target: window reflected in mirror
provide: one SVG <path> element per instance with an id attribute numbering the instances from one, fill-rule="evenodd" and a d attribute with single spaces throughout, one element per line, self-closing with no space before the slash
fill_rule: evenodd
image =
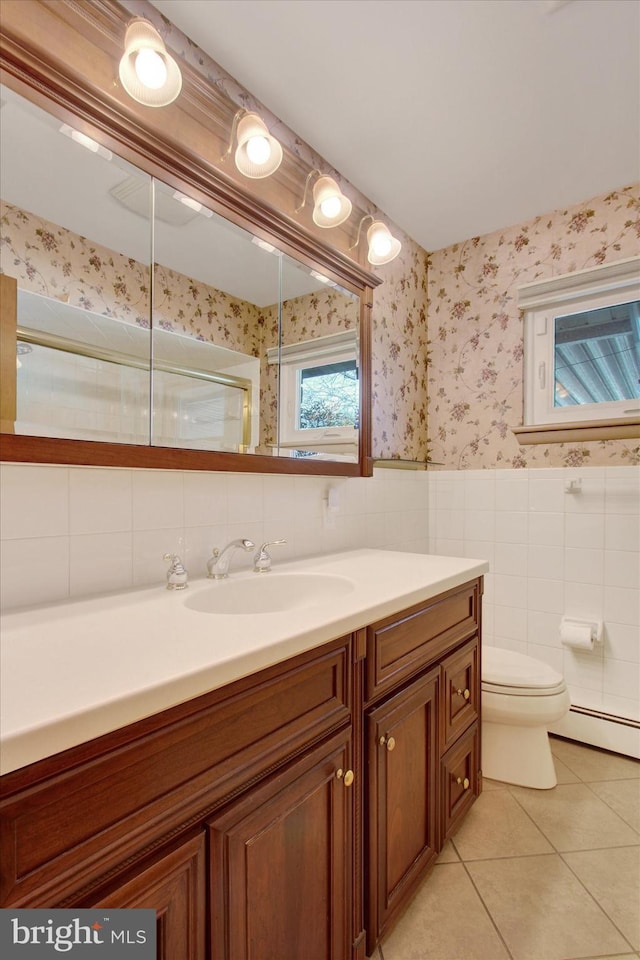
<path id="1" fill-rule="evenodd" d="M 305 270 L 302 265 L 285 256 L 282 261 L 282 334 L 279 354 L 280 390 L 278 425 L 280 453 L 298 457 L 352 461 L 358 460 L 360 394 L 359 371 L 359 298 L 319 272 Z M 300 291 L 300 274 L 304 270 L 308 289 Z"/>

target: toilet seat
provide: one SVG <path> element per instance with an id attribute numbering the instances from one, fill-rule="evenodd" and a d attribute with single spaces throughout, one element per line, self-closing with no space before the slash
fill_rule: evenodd
<path id="1" fill-rule="evenodd" d="M 482 691 L 511 696 L 551 696 L 563 692 L 566 687 L 564 677 L 547 664 L 517 652 L 489 646 L 482 648 Z"/>

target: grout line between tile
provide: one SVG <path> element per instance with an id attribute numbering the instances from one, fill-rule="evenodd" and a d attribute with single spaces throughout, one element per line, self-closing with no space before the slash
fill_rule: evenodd
<path id="1" fill-rule="evenodd" d="M 607 800 L 592 789 L 592 785 L 589 781 L 584 784 L 593 794 L 593 795 L 603 802 L 624 824 L 632 829 L 638 836 L 638 841 L 640 844 L 640 832 L 621 816 L 615 808 L 609 804 Z M 592 782 L 605 783 L 611 783 L 628 782 L 626 781 L 594 781 Z"/>
<path id="2" fill-rule="evenodd" d="M 510 960 L 514 960 L 513 955 L 508 946 L 499 928 L 472 877 L 465 862 L 461 861 L 474 890 L 487 914 L 499 938 L 503 945 Z"/>
<path id="3" fill-rule="evenodd" d="M 586 892 L 599 909 L 629 946 L 632 953 L 635 949 L 631 943 L 621 930 L 613 919 L 607 912 L 599 901 L 586 886 L 578 875 L 567 861 L 561 852 L 559 855 L 562 861 Z M 580 850 L 581 851 L 569 851 L 573 853 L 589 852 Z M 625 849 L 623 848 L 602 848 L 605 849 Z"/>

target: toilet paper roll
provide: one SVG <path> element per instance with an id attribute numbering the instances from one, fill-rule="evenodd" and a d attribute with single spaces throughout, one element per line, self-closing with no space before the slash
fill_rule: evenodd
<path id="1" fill-rule="evenodd" d="M 561 643 L 567 647 L 584 650 L 592 650 L 594 643 L 592 636 L 591 624 L 563 621 L 560 628 L 560 633 Z"/>

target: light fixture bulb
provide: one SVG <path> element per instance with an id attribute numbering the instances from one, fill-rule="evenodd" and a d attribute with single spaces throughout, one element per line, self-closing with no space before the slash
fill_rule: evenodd
<path id="1" fill-rule="evenodd" d="M 128 25 L 125 36 L 124 52 L 119 65 L 119 77 L 123 88 L 131 98 L 146 106 L 153 107 L 161 107 L 172 103 L 180 93 L 182 85 L 182 76 L 178 65 L 174 59 L 167 51 L 164 43 L 158 32 L 146 18 L 135 18 Z"/>
<path id="2" fill-rule="evenodd" d="M 391 237 L 382 233 L 376 233 L 371 239 L 371 248 L 374 253 L 379 256 L 385 256 L 391 251 Z"/>
<path id="3" fill-rule="evenodd" d="M 271 155 L 271 147 L 267 138 L 263 136 L 253 136 L 246 142 L 246 152 L 250 161 L 257 166 L 267 163 Z"/>
<path id="4" fill-rule="evenodd" d="M 321 175 L 314 185 L 313 190 L 314 207 L 312 217 L 314 223 L 318 226 L 325 228 L 332 228 L 340 225 L 350 216 L 352 209 L 351 201 L 343 194 L 335 180 L 329 176 Z"/>
<path id="5" fill-rule="evenodd" d="M 390 262 L 396 258 L 400 252 L 401 248 L 401 243 L 391 233 L 386 225 L 380 221 L 374 221 L 367 232 L 368 253 L 367 258 L 370 263 L 374 265 L 383 265 Z"/>
<path id="6" fill-rule="evenodd" d="M 135 56 L 134 67 L 137 76 L 141 83 L 146 87 L 153 90 L 158 90 L 162 88 L 166 82 L 168 74 L 166 65 L 163 58 L 157 51 L 147 47 L 142 47 Z"/>
<path id="7" fill-rule="evenodd" d="M 269 176 L 277 170 L 283 158 L 282 148 L 277 139 L 272 137 L 260 116 L 254 113 L 239 111 L 234 119 L 230 146 L 226 156 L 230 152 L 235 134 L 237 141 L 235 156 L 236 167 L 241 174 L 250 178 L 257 179 Z"/>
<path id="8" fill-rule="evenodd" d="M 342 207 L 340 198 L 337 196 L 327 198 L 320 203 L 320 209 L 325 217 L 328 219 L 333 219 L 339 215 Z"/>

